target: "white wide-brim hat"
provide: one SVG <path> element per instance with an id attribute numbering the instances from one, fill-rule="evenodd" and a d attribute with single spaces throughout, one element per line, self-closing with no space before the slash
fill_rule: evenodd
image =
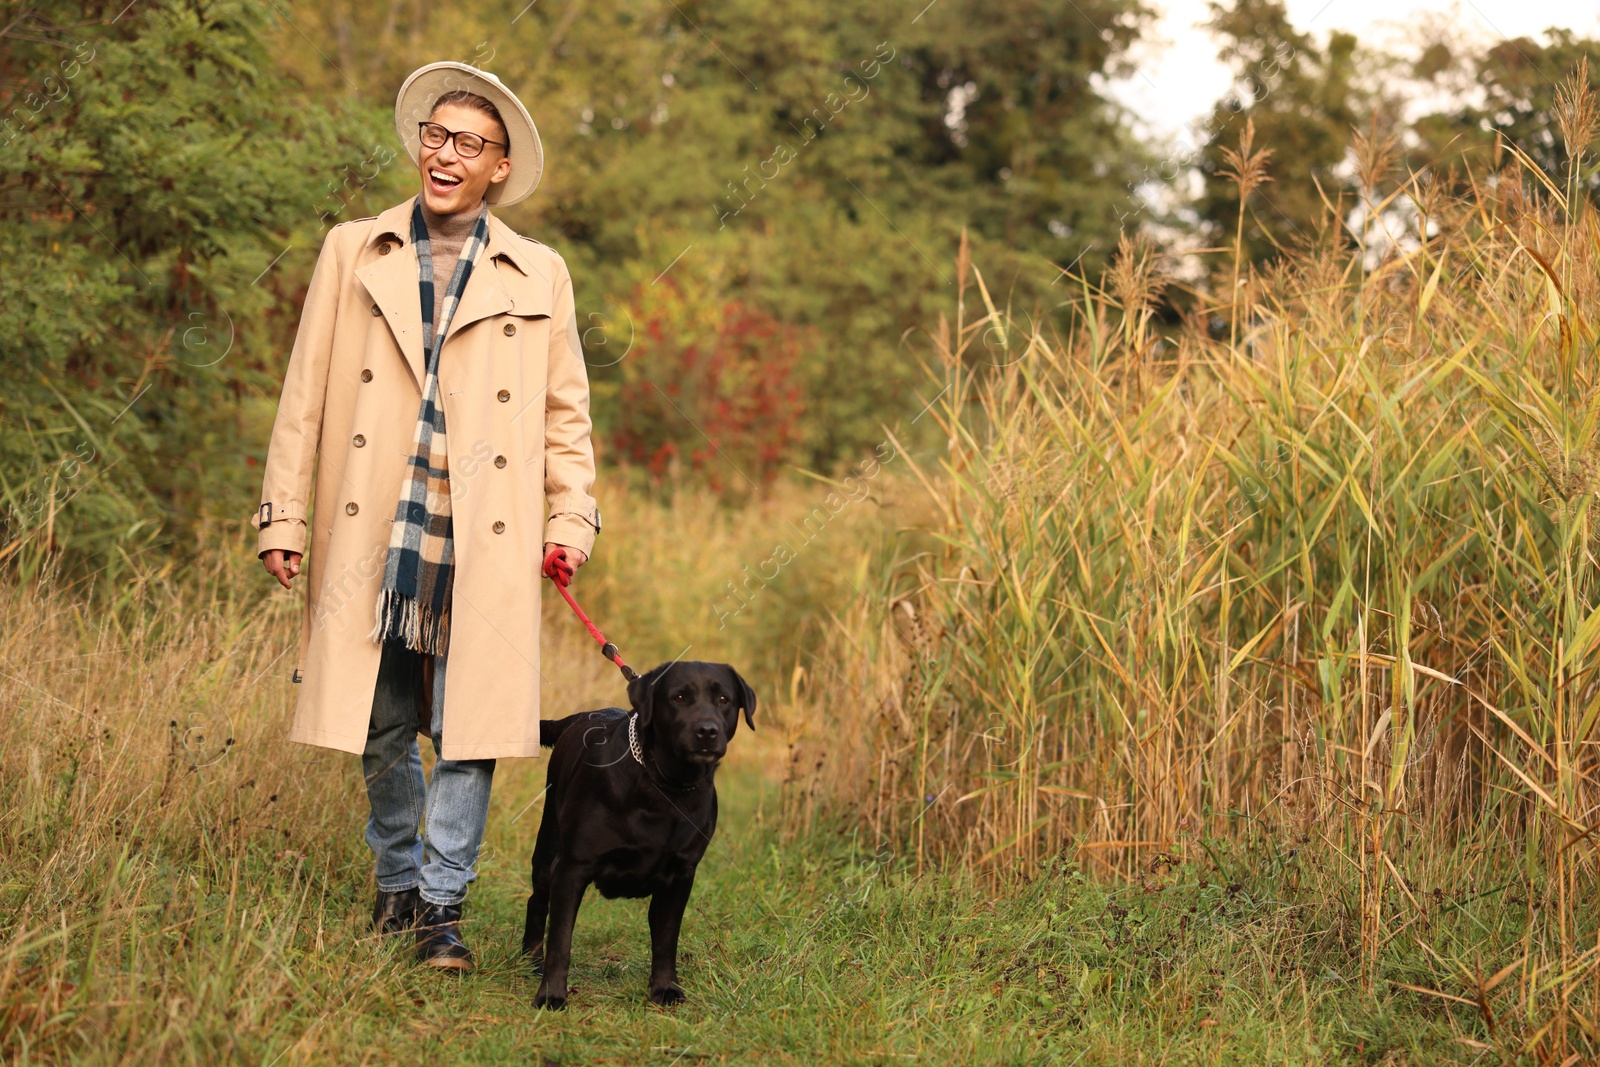
<path id="1" fill-rule="evenodd" d="M 519 99 L 493 74 L 460 62 L 442 61 L 420 67 L 405 80 L 396 98 L 395 128 L 414 164 L 420 164 L 419 123 L 428 121 L 438 97 L 457 90 L 472 92 L 492 102 L 499 111 L 507 131 L 512 169 L 505 181 L 490 185 L 484 199 L 492 206 L 506 206 L 517 203 L 532 194 L 541 179 L 543 164 L 542 146 L 535 124 Z"/>

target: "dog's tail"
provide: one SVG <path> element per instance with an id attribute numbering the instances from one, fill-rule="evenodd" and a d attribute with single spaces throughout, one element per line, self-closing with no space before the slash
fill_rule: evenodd
<path id="1" fill-rule="evenodd" d="M 542 747 L 553 747 L 557 741 L 575 721 L 579 716 L 574 715 L 558 720 L 540 720 L 539 742 Z"/>
<path id="2" fill-rule="evenodd" d="M 540 720 L 540 746 L 545 747 L 553 747 L 563 734 L 580 720 L 604 721 L 623 716 L 627 713 L 621 709 L 609 708 L 580 712 L 558 720 Z"/>

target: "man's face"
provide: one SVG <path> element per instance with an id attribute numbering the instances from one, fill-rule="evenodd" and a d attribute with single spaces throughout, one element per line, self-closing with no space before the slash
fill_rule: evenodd
<path id="1" fill-rule="evenodd" d="M 509 176 L 512 164 L 499 144 L 485 144 L 479 156 L 469 158 L 457 153 L 453 137 L 437 150 L 420 144 L 419 165 L 425 206 L 436 214 L 453 214 L 477 207 L 491 184 L 502 182 Z M 447 104 L 435 110 L 429 119 L 449 130 L 476 133 L 487 141 L 504 142 L 507 138 L 493 118 L 476 109 L 457 104 Z"/>

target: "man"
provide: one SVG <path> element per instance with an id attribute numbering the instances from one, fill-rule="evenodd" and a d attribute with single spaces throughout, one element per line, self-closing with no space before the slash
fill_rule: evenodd
<path id="1" fill-rule="evenodd" d="M 568 567 L 550 574 L 563 584 L 590 553 L 602 520 L 590 493 L 594 478 L 588 389 L 567 265 L 552 249 L 516 234 L 487 210 L 527 198 L 539 182 L 543 155 L 536 128 L 521 102 L 492 73 L 446 61 L 422 67 L 406 79 L 396 102 L 396 127 L 420 173 L 420 194 L 374 217 L 338 225 L 328 233 L 313 274 L 274 425 L 256 522 L 264 567 L 287 588 L 304 564 L 307 600 L 294 679 L 301 687 L 290 740 L 362 754 L 370 809 L 365 837 L 375 856 L 375 928 L 387 935 L 415 927 L 419 960 L 462 973 L 474 967 L 459 927 L 484 828 L 495 759 L 539 755 L 539 578 L 545 554 L 563 548 Z M 431 735 L 439 759 L 425 784 L 416 737 L 420 725 Z"/>

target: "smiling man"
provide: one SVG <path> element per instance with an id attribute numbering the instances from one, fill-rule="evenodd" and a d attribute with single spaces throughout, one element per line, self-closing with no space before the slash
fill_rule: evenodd
<path id="1" fill-rule="evenodd" d="M 264 568 L 287 589 L 304 568 L 307 598 L 294 680 L 301 686 L 290 740 L 361 754 L 370 810 L 365 837 L 375 856 L 374 928 L 387 935 L 415 928 L 418 957 L 431 966 L 464 973 L 474 966 L 459 929 L 468 884 L 474 880 L 496 758 L 539 756 L 539 588 L 542 558 L 559 547 L 567 561 L 546 571 L 563 585 L 591 551 L 602 520 L 590 494 L 594 478 L 588 387 L 566 263 L 552 249 L 517 234 L 488 211 L 526 199 L 538 184 L 544 162 L 537 130 L 523 105 L 493 74 L 447 61 L 424 66 L 407 78 L 396 101 L 396 129 L 419 169 L 420 194 L 380 214 L 331 229 L 312 275 L 273 430 L 256 524 Z M 416 735 L 429 733 L 439 759 L 425 782 Z"/>

